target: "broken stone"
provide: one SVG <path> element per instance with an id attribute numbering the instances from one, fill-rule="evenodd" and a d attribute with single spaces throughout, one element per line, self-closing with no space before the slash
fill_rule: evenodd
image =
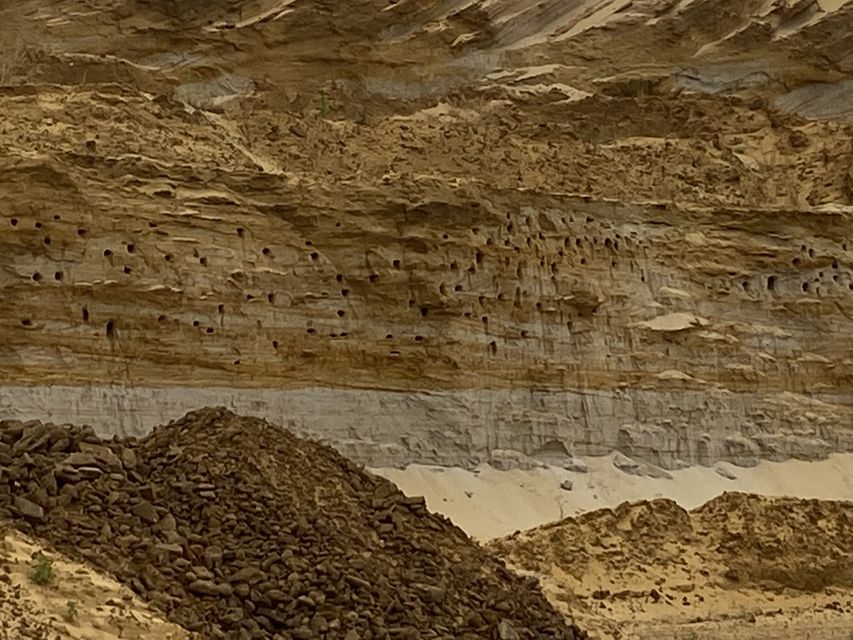
<path id="1" fill-rule="evenodd" d="M 156 524 L 159 520 L 159 516 L 155 507 L 150 503 L 146 501 L 142 501 L 132 507 L 131 512 L 147 523 L 152 524 Z"/>
<path id="2" fill-rule="evenodd" d="M 37 504 L 21 496 L 15 496 L 13 502 L 13 507 L 19 514 L 28 519 L 42 521 L 45 519 L 45 513 L 43 508 Z"/>

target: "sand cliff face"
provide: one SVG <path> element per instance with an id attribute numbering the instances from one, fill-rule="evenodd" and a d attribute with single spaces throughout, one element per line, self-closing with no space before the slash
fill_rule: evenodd
<path id="1" fill-rule="evenodd" d="M 723 3 L 541 3 L 520 6 L 440 3 L 234 3 L 88 2 L 28 2 L 3 10 L 0 141 L 0 413 L 7 417 L 86 420 L 105 432 L 140 433 L 193 407 L 215 404 L 273 418 L 301 432 L 325 437 L 346 453 L 371 464 L 474 464 L 505 448 L 544 458 L 619 451 L 667 468 L 725 460 L 740 464 L 853 450 L 853 202 L 852 151 L 845 99 L 853 5 L 745 3 L 734 12 Z"/>

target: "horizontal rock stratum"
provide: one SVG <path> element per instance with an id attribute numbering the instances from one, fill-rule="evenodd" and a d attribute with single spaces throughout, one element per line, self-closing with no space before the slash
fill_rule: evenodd
<path id="1" fill-rule="evenodd" d="M 381 5 L 326 7 L 331 18 L 319 20 L 310 3 L 212 3 L 203 11 L 183 3 L 126 2 L 103 11 L 84 11 L 71 0 L 45 7 L 34 1 L 2 11 L 4 40 L 12 43 L 0 83 L 0 292 L 0 415 L 92 423 L 101 433 L 139 434 L 192 408 L 213 404 L 282 421 L 294 430 L 327 439 L 347 455 L 377 466 L 421 462 L 472 465 L 505 448 L 532 455 L 624 453 L 665 467 L 797 457 L 810 459 L 853 448 L 853 202 L 851 129 L 842 119 L 808 121 L 782 111 L 778 98 L 794 85 L 842 83 L 849 75 L 850 2 L 825 11 L 703 1 L 602 12 L 603 3 L 540 3 L 514 15 L 507 6 Z M 645 61 L 617 42 L 652 42 Z"/>

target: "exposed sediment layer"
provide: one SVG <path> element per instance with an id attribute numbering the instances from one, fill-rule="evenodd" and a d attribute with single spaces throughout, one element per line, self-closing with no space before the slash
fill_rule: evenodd
<path id="1" fill-rule="evenodd" d="M 555 447 L 582 454 L 617 449 L 663 466 L 790 457 L 814 458 L 850 449 L 853 429 L 853 151 L 850 125 L 840 121 L 808 121 L 784 112 L 774 98 L 817 83 L 830 88 L 849 80 L 853 3 L 677 2 L 411 3 L 317 6 L 309 2 L 116 3 L 102 10 L 69 0 L 42 7 L 32 1 L 0 12 L 0 35 L 16 34 L 0 73 L 0 294 L 0 378 L 14 415 L 48 418 L 62 402 L 73 409 L 57 419 L 90 422 L 105 430 L 138 432 L 190 408 L 218 401 L 200 388 L 256 401 L 232 400 L 235 408 L 296 420 L 359 459 L 375 464 L 470 464 L 503 447 L 529 454 Z M 176 411 L 150 409 L 153 387 L 176 387 L 163 395 Z M 117 414 L 85 408 L 86 393 L 102 396 Z M 309 408 L 309 397 L 335 409 Z"/>
<path id="2" fill-rule="evenodd" d="M 500 389 L 416 392 L 382 390 L 321 388 L 285 389 L 93 386 L 85 387 L 55 385 L 48 387 L 0 387 L 0 415 L 24 420 L 41 419 L 64 423 L 68 416 L 93 426 L 101 435 L 145 435 L 154 425 L 173 419 L 194 408 L 218 403 L 236 412 L 265 417 L 303 435 L 324 440 L 346 455 L 370 466 L 393 466 L 415 463 L 470 467 L 490 459 L 493 451 L 514 450 L 554 465 L 576 455 L 600 455 L 614 450 L 668 469 L 694 464 L 709 465 L 721 460 L 744 466 L 754 465 L 760 460 L 819 459 L 834 451 L 853 451 L 853 436 L 847 426 L 851 413 L 838 405 L 789 393 L 766 394 L 680 389 L 676 405 L 673 394 L 662 390 L 580 391 L 543 391 Z"/>

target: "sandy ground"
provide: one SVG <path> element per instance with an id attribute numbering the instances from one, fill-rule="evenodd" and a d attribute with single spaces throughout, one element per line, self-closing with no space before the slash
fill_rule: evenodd
<path id="1" fill-rule="evenodd" d="M 848 640 L 853 632 L 853 564 L 851 558 L 853 531 L 849 526 L 853 503 L 765 497 L 729 492 L 690 512 L 667 500 L 643 501 L 592 512 L 493 542 L 489 546 L 519 571 L 537 576 L 550 600 L 596 638 L 664 638 L 699 640 L 749 638 Z"/>
<path id="2" fill-rule="evenodd" d="M 672 479 L 632 476 L 613 466 L 614 455 L 584 459 L 589 468 L 588 473 L 579 473 L 553 467 L 543 469 L 499 471 L 485 464 L 472 472 L 461 469 L 412 465 L 404 469 L 372 469 L 376 473 L 394 481 L 407 495 L 424 495 L 430 509 L 446 515 L 474 538 L 484 541 L 599 508 L 614 507 L 623 502 L 669 497 L 685 509 L 693 509 L 726 491 L 740 491 L 764 495 L 835 500 L 853 500 L 853 454 L 833 454 L 827 460 L 811 462 L 793 460 L 779 463 L 763 462 L 753 468 L 743 468 L 721 463 L 722 470 L 736 478 L 725 478 L 713 468 L 696 467 L 670 472 Z M 569 492 L 559 486 L 566 480 L 571 480 L 573 487 Z"/>
<path id="3" fill-rule="evenodd" d="M 155 614 L 126 587 L 86 566 L 69 560 L 60 554 L 49 551 L 18 533 L 5 532 L 0 543 L 0 640 L 40 639 L 107 640 L 127 639 L 132 640 L 186 640 L 194 636 L 174 625 L 166 622 Z M 41 551 L 50 562 L 50 580 L 45 584 L 37 584 L 32 577 L 37 561 L 32 555 Z"/>

